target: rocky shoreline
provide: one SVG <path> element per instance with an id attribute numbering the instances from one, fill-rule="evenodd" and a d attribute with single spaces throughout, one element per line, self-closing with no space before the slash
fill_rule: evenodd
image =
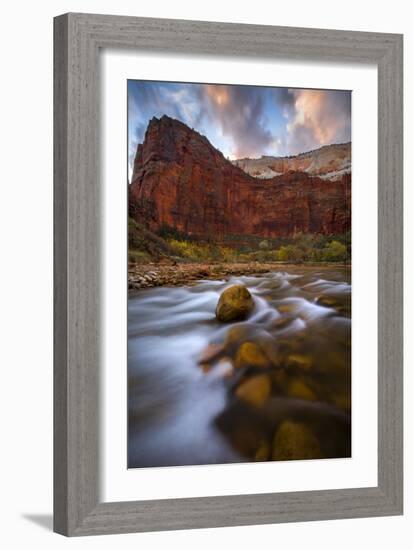
<path id="1" fill-rule="evenodd" d="M 179 263 L 173 264 L 165 263 L 131 264 L 128 265 L 128 288 L 130 295 L 141 289 L 163 286 L 177 286 L 194 284 L 200 280 L 220 280 L 239 275 L 256 275 L 270 272 L 271 271 L 283 269 L 287 266 L 303 269 L 316 266 L 324 267 L 329 266 L 342 267 L 342 264 L 315 264 L 311 263 L 299 264 L 293 264 L 286 262 L 254 262 L 250 263 L 233 263 L 219 264 L 197 263 Z M 348 268 L 351 269 L 351 265 L 347 265 Z"/>

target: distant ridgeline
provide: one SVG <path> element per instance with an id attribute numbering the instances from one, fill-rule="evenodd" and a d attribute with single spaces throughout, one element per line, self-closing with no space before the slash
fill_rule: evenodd
<path id="1" fill-rule="evenodd" d="M 286 237 L 298 234 L 344 234 L 351 229 L 351 144 L 331 145 L 293 157 L 263 157 L 259 159 L 243 159 L 231 162 L 204 137 L 178 120 L 164 116 L 150 120 L 143 144 L 138 145 L 129 192 L 129 215 L 137 222 L 156 234 L 164 227 L 171 228 L 178 233 L 227 242 L 232 236 L 259 237 L 263 238 Z"/>
<path id="2" fill-rule="evenodd" d="M 252 176 L 260 178 L 272 178 L 283 174 L 289 171 L 299 171 L 331 181 L 337 181 L 341 179 L 343 175 L 351 173 L 351 142 L 346 143 L 329 145 L 320 148 L 293 156 L 281 157 L 266 156 L 256 159 L 245 158 L 232 161 L 234 164 L 239 167 Z"/>

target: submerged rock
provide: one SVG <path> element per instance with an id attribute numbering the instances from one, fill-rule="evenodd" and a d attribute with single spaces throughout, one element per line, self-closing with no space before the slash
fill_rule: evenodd
<path id="1" fill-rule="evenodd" d="M 289 326 L 295 320 L 295 316 L 284 315 L 275 320 L 272 324 L 272 327 L 275 329 L 281 330 Z"/>
<path id="2" fill-rule="evenodd" d="M 267 375 L 263 374 L 248 379 L 240 384 L 236 390 L 236 396 L 240 399 L 254 406 L 260 406 L 268 399 L 271 393 L 271 383 L 270 379 Z"/>
<path id="3" fill-rule="evenodd" d="M 219 358 L 222 353 L 225 347 L 221 344 L 214 343 L 210 343 L 203 349 L 199 357 L 198 362 L 199 364 L 208 363 L 215 360 Z"/>
<path id="4" fill-rule="evenodd" d="M 270 363 L 268 358 L 262 351 L 258 345 L 252 342 L 245 342 L 239 348 L 235 358 L 235 367 L 238 368 L 246 367 L 265 368 L 269 367 Z"/>
<path id="5" fill-rule="evenodd" d="M 311 369 L 311 368 L 313 364 L 313 360 L 310 356 L 297 353 L 293 354 L 291 354 L 288 358 L 288 366 L 291 367 L 297 367 L 300 369 L 307 370 Z"/>
<path id="6" fill-rule="evenodd" d="M 282 422 L 277 431 L 274 438 L 272 456 L 272 460 L 291 460 L 314 459 L 322 458 L 322 454 L 319 441 L 311 429 L 303 423 L 286 420 Z"/>
<path id="7" fill-rule="evenodd" d="M 234 372 L 234 367 L 230 358 L 226 357 L 224 357 L 220 359 L 216 365 L 215 370 L 217 376 L 226 379 L 230 379 Z"/>
<path id="8" fill-rule="evenodd" d="M 338 301 L 335 297 L 330 296 L 326 295 L 321 295 L 316 299 L 316 303 L 324 307 L 329 307 L 333 308 L 337 306 L 339 302 Z"/>
<path id="9" fill-rule="evenodd" d="M 215 424 L 219 430 L 227 439 L 231 446 L 243 456 L 249 459 L 262 460 L 268 459 L 268 455 L 271 455 L 273 427 L 267 423 L 265 416 L 263 416 L 261 408 L 253 407 L 244 401 L 240 400 L 235 400 L 217 416 L 215 420 Z M 265 442 L 267 446 L 267 450 L 265 453 Z"/>
<path id="10" fill-rule="evenodd" d="M 351 314 L 351 299 L 350 295 L 342 296 L 344 295 L 320 295 L 316 300 L 316 304 L 328 308 L 335 309 L 337 313 L 347 316 Z"/>
<path id="11" fill-rule="evenodd" d="M 254 461 L 258 462 L 267 461 L 270 459 L 271 453 L 270 445 L 269 445 L 268 441 L 264 440 L 263 440 L 259 446 L 256 452 L 254 457 Z"/>
<path id="12" fill-rule="evenodd" d="M 221 357 L 217 362 L 213 364 L 205 363 L 200 365 L 200 366 L 204 373 L 216 379 L 231 379 L 234 372 L 234 367 L 230 358 L 228 357 Z"/>
<path id="13" fill-rule="evenodd" d="M 262 336 L 262 334 L 257 340 L 260 348 L 264 354 L 269 360 L 273 367 L 279 368 L 283 363 L 284 358 L 279 346 L 276 340 L 270 336 L 266 335 Z"/>
<path id="14" fill-rule="evenodd" d="M 210 363 L 200 363 L 199 366 L 205 374 L 209 373 L 213 367 Z"/>
<path id="15" fill-rule="evenodd" d="M 350 412 L 351 410 L 351 393 L 352 392 L 348 391 L 340 394 L 332 395 L 331 400 L 334 405 L 339 409 Z"/>
<path id="16" fill-rule="evenodd" d="M 289 315 L 297 312 L 298 306 L 295 302 L 288 302 L 290 303 L 286 303 L 278 305 L 277 308 L 278 312 L 283 314 L 287 314 Z"/>
<path id="17" fill-rule="evenodd" d="M 313 390 L 303 381 L 299 379 L 292 379 L 289 384 L 287 394 L 290 397 L 312 401 L 316 401 L 317 397 Z"/>
<path id="18" fill-rule="evenodd" d="M 240 345 L 246 341 L 251 339 L 252 336 L 254 336 L 257 330 L 253 324 L 245 322 L 245 323 L 234 325 L 230 327 L 226 333 L 224 343 L 225 350 L 229 353 L 233 353 Z"/>
<path id="19" fill-rule="evenodd" d="M 216 316 L 219 321 L 224 322 L 228 322 L 245 319 L 254 308 L 254 301 L 248 289 L 244 285 L 238 284 L 226 289 L 221 295 L 218 302 L 216 310 Z"/>

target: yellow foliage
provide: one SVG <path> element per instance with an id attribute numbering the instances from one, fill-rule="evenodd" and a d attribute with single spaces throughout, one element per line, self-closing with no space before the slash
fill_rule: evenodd
<path id="1" fill-rule="evenodd" d="M 221 261 L 227 262 L 234 261 L 236 256 L 235 252 L 232 248 L 216 244 L 200 243 L 184 240 L 170 239 L 168 242 L 174 254 L 181 257 L 195 261 L 202 261 L 206 262 Z"/>

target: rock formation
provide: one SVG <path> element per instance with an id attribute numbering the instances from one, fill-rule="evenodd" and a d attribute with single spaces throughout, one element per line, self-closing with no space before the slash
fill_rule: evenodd
<path id="1" fill-rule="evenodd" d="M 229 161 L 204 137 L 178 120 L 164 116 L 159 119 L 152 118 L 146 131 L 144 142 L 138 146 L 129 193 L 130 216 L 154 232 L 164 225 L 178 230 L 186 234 L 223 239 L 231 235 L 251 235 L 267 237 L 289 236 L 299 232 L 328 234 L 343 233 L 351 228 L 351 173 L 347 172 L 333 180 L 312 175 L 308 172 L 289 170 L 282 174 L 269 179 L 253 177 Z"/>
<path id="2" fill-rule="evenodd" d="M 307 152 L 294 156 L 281 157 L 263 156 L 257 159 L 246 158 L 242 159 L 234 160 L 233 164 L 241 168 L 250 175 L 260 178 L 271 178 L 292 170 L 305 172 L 310 175 L 333 181 L 339 180 L 344 174 L 351 173 L 351 143 L 343 143 L 324 146 L 312 151 Z"/>

